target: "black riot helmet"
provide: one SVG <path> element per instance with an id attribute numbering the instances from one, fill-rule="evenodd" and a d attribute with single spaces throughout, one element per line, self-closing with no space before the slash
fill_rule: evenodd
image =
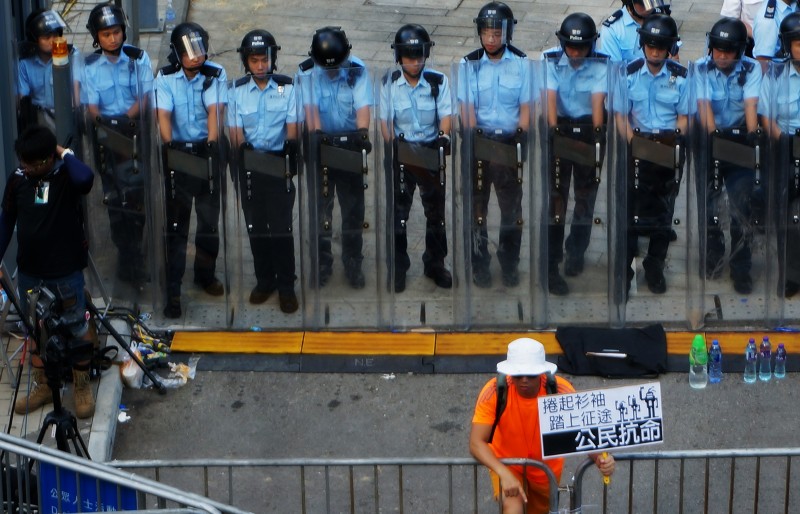
<path id="1" fill-rule="evenodd" d="M 654 13 L 646 17 L 641 27 L 636 30 L 639 33 L 640 47 L 647 45 L 662 49 L 671 49 L 676 42 L 680 40 L 678 34 L 677 25 L 674 19 L 667 15 Z"/>
<path id="2" fill-rule="evenodd" d="M 36 43 L 40 37 L 52 34 L 59 36 L 63 36 L 64 29 L 68 27 L 62 17 L 56 12 L 52 10 L 40 9 L 34 11 L 26 18 L 25 27 L 26 36 L 29 42 Z"/>
<path id="3" fill-rule="evenodd" d="M 89 31 L 93 39 L 93 47 L 98 47 L 98 31 L 119 25 L 122 29 L 124 42 L 127 37 L 126 31 L 127 29 L 127 19 L 122 9 L 111 3 L 102 3 L 97 5 L 91 10 L 86 27 Z"/>
<path id="4" fill-rule="evenodd" d="M 397 31 L 393 43 L 390 48 L 394 49 L 395 62 L 400 63 L 401 57 L 418 58 L 422 57 L 427 60 L 430 55 L 430 49 L 434 44 L 425 28 L 417 24 L 406 24 Z"/>
<path id="5" fill-rule="evenodd" d="M 713 49 L 736 52 L 737 59 L 741 58 L 747 45 L 747 30 L 745 24 L 740 20 L 735 18 L 725 17 L 716 22 L 707 34 L 709 54 Z"/>
<path id="6" fill-rule="evenodd" d="M 633 10 L 633 5 L 636 4 L 643 6 L 645 11 L 654 11 L 662 13 L 669 13 L 670 8 L 668 3 L 666 3 L 662 0 L 623 0 L 622 2 L 624 6 L 629 7 Z"/>
<path id="7" fill-rule="evenodd" d="M 185 22 L 176 26 L 173 30 L 170 37 L 170 45 L 180 64 L 181 60 L 181 55 L 186 54 L 190 59 L 194 59 L 199 56 L 207 57 L 209 40 L 208 32 L 201 25 L 191 22 Z"/>
<path id="8" fill-rule="evenodd" d="M 598 37 L 598 33 L 594 21 L 588 14 L 582 13 L 574 13 L 569 15 L 563 20 L 559 30 L 555 33 L 560 41 L 563 49 L 566 46 L 590 47 L 593 51 L 595 42 Z"/>
<path id="9" fill-rule="evenodd" d="M 329 26 L 317 30 L 313 36 L 311 47 L 309 54 L 316 65 L 325 68 L 335 68 L 340 66 L 349 58 L 351 46 L 344 30 L 340 27 Z"/>
<path id="10" fill-rule="evenodd" d="M 259 55 L 267 55 L 271 64 L 270 73 L 275 71 L 277 62 L 277 53 L 281 48 L 277 43 L 272 34 L 265 30 L 258 29 L 248 32 L 243 38 L 240 46 L 237 50 L 240 54 L 242 62 L 246 71 L 251 74 L 247 61 L 249 56 L 254 54 Z"/>
<path id="11" fill-rule="evenodd" d="M 479 12 L 477 17 L 473 20 L 476 25 L 478 35 L 480 36 L 481 31 L 486 28 L 505 29 L 505 39 L 504 44 L 508 44 L 512 40 L 513 32 L 513 26 L 518 22 L 514 18 L 513 13 L 509 6 L 502 2 L 489 2 L 482 7 Z"/>
<path id="12" fill-rule="evenodd" d="M 786 16 L 782 21 L 779 28 L 779 38 L 781 45 L 781 55 L 788 58 L 792 58 L 791 51 L 791 42 L 800 39 L 800 12 L 796 12 Z"/>

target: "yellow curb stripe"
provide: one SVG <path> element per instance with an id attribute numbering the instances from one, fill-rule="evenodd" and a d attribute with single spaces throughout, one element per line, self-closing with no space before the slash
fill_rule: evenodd
<path id="1" fill-rule="evenodd" d="M 269 354 L 299 354 L 302 350 L 303 332 L 230 332 L 220 331 L 218 332 L 175 332 L 170 350 L 177 352 L 226 353 Z"/>

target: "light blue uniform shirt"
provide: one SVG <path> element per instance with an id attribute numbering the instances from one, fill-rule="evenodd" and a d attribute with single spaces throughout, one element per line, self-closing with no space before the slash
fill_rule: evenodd
<path id="1" fill-rule="evenodd" d="M 794 134 L 795 130 L 800 129 L 800 74 L 792 63 L 788 62 L 784 64 L 772 64 L 774 72 L 769 74 L 767 79 L 763 80 L 758 109 L 759 114 L 776 122 L 783 134 Z"/>
<path id="2" fill-rule="evenodd" d="M 601 25 L 598 46 L 598 50 L 607 55 L 611 61 L 619 61 L 630 62 L 641 57 L 642 53 L 639 43 L 639 36 L 637 29 L 640 27 L 632 17 L 626 8 L 622 8 L 622 17 L 609 25 Z"/>
<path id="3" fill-rule="evenodd" d="M 114 63 L 104 54 L 92 54 L 87 57 L 82 81 L 81 98 L 83 104 L 90 105 L 97 105 L 102 116 L 117 116 L 124 115 L 136 101 L 142 100 L 152 91 L 153 83 L 153 76 L 150 59 L 147 53 L 143 52 L 141 59 L 133 60 L 122 51 Z"/>
<path id="4" fill-rule="evenodd" d="M 689 85 L 686 78 L 673 75 L 666 62 L 655 76 L 650 72 L 646 63 L 643 63 L 639 69 L 627 75 L 627 105 L 622 104 L 620 100 L 624 95 L 617 95 L 615 110 L 627 115 L 632 128 L 637 128 L 646 133 L 671 131 L 677 128 L 677 115 L 689 115 Z"/>
<path id="5" fill-rule="evenodd" d="M 515 54 L 506 47 L 500 61 L 491 61 L 485 51 L 478 61 L 462 60 L 459 72 L 458 99 L 462 104 L 472 104 L 475 110 L 478 127 L 512 133 L 520 124 L 520 106 L 530 102 L 531 94 L 531 76 L 530 61 Z"/>
<path id="6" fill-rule="evenodd" d="M 295 87 L 291 84 L 279 84 L 274 80 L 270 79 L 263 90 L 259 88 L 254 79 L 250 78 L 245 84 L 234 87 L 230 94 L 227 116 L 227 122 L 229 126 L 243 129 L 245 140 L 258 150 L 263 151 L 282 151 L 287 135 L 287 124 L 297 123 L 297 109 Z"/>
<path id="7" fill-rule="evenodd" d="M 394 135 L 404 134 L 405 139 L 410 142 L 427 142 L 435 139 L 438 135 L 439 128 L 436 123 L 437 115 L 439 120 L 452 115 L 452 106 L 449 83 L 447 77 L 438 71 L 430 70 L 425 70 L 421 76 L 416 86 L 411 86 L 401 72 L 396 81 L 391 81 L 391 72 L 387 76 L 387 80 L 381 91 L 380 119 L 389 123 L 393 123 Z M 434 73 L 442 78 L 437 98 L 433 98 L 430 84 L 425 77 L 425 73 Z"/>
<path id="8" fill-rule="evenodd" d="M 557 116 L 562 117 L 576 118 L 592 115 L 592 95 L 600 93 L 606 94 L 608 90 L 607 77 L 608 63 L 607 59 L 599 58 L 588 58 L 580 60 L 580 65 L 576 68 L 570 64 L 570 60 L 559 46 L 543 53 L 541 58 L 545 62 L 546 78 L 545 88 L 549 91 L 557 92 Z"/>
<path id="9" fill-rule="evenodd" d="M 20 97 L 30 96 L 33 104 L 52 111 L 54 107 L 52 58 L 46 62 L 41 60 L 38 55 L 20 60 L 18 64 L 18 73 L 17 92 Z M 69 58 L 72 69 L 73 82 L 79 82 L 83 72 L 83 60 L 78 49 L 72 47 Z"/>
<path id="10" fill-rule="evenodd" d="M 297 82 L 302 91 L 302 101 L 304 106 L 315 106 L 319 109 L 321 128 L 324 132 L 331 133 L 353 131 L 357 130 L 356 119 L 356 112 L 363 107 L 371 107 L 374 103 L 373 90 L 368 72 L 362 61 L 354 56 L 350 56 L 349 61 L 360 66 L 355 67 L 345 66 L 335 70 L 328 70 L 315 66 L 307 70 L 298 72 Z"/>
<path id="11" fill-rule="evenodd" d="M 771 9 L 769 0 L 764 0 L 762 5 L 754 21 L 753 32 L 754 43 L 753 56 L 773 58 L 780 48 L 779 35 L 779 28 L 782 21 L 785 17 L 797 10 L 797 7 L 793 1 L 792 5 L 788 5 L 781 0 L 775 0 L 774 9 L 774 16 L 771 18 L 764 17 L 768 9 Z"/>
<path id="12" fill-rule="evenodd" d="M 726 75 L 714 65 L 711 56 L 706 55 L 697 61 L 694 76 L 694 84 L 697 100 L 703 100 L 710 101 L 717 128 L 728 128 L 744 126 L 745 122 L 744 100 L 759 97 L 761 87 L 762 77 L 760 64 L 753 59 L 743 56 L 741 61 L 737 62 L 730 74 Z"/>
<path id="13" fill-rule="evenodd" d="M 216 79 L 211 79 L 208 88 L 203 92 L 203 87 L 207 77 L 199 73 L 191 80 L 187 79 L 183 69 L 169 75 L 158 74 L 155 80 L 156 96 L 156 108 L 171 112 L 173 141 L 180 142 L 193 142 L 208 138 L 208 107 L 217 104 L 227 104 L 227 79 L 225 71 L 220 65 L 207 60 L 205 64 L 222 69 L 220 77 Z"/>

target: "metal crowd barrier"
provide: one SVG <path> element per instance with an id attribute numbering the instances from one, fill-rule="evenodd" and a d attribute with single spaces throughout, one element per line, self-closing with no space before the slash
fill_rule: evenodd
<path id="1" fill-rule="evenodd" d="M 0 434 L 0 463 L 2 467 L 0 493 L 0 504 L 3 512 L 28 513 L 117 511 L 143 513 L 147 512 L 198 513 L 220 514 L 224 513 L 239 514 L 243 511 L 195 494 L 185 492 L 170 486 L 110 466 L 85 459 L 35 443 L 5 434 Z M 124 505 L 123 497 L 133 495 L 136 511 Z"/>

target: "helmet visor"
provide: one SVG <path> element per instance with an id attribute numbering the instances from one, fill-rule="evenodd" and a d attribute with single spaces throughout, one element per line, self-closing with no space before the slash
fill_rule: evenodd
<path id="1" fill-rule="evenodd" d="M 508 44 L 508 34 L 510 27 L 508 22 L 511 20 L 486 17 L 477 19 L 478 32 L 481 40 L 482 47 L 493 46 L 502 46 Z"/>
<path id="2" fill-rule="evenodd" d="M 657 8 L 661 8 L 667 5 L 663 0 L 642 0 L 641 2 L 645 9 L 645 10 L 649 11 L 653 10 Z"/>
<path id="3" fill-rule="evenodd" d="M 204 44 L 202 36 L 196 32 L 191 32 L 182 36 L 181 37 L 180 41 L 182 53 L 185 53 L 190 60 L 201 58 L 208 54 Z"/>

